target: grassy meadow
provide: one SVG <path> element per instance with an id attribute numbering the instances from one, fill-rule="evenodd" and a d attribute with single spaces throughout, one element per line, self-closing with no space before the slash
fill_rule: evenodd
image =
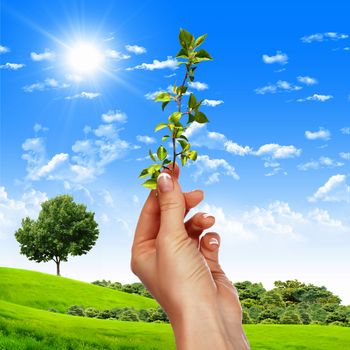
<path id="1" fill-rule="evenodd" d="M 155 307 L 156 303 L 150 299 L 60 277 L 29 271 L 6 268 L 0 268 L 0 350 L 88 350 L 92 349 L 155 350 L 170 350 L 175 348 L 171 326 L 167 324 L 94 319 L 67 315 L 46 311 L 51 308 L 64 311 L 73 304 L 103 308 L 130 306 L 137 308 Z M 253 350 L 350 350 L 350 328 L 333 326 L 304 325 L 245 325 L 245 329 Z"/>

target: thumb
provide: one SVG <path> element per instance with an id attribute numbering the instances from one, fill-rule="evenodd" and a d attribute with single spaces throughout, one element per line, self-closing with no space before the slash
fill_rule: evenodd
<path id="1" fill-rule="evenodd" d="M 187 235 L 184 224 L 185 200 L 178 181 L 167 172 L 162 172 L 157 179 L 157 187 L 160 211 L 160 224 L 159 235 L 165 234 L 175 236 L 186 237 Z"/>

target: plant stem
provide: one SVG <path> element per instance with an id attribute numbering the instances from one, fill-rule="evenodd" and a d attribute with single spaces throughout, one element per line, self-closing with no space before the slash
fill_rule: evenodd
<path id="1" fill-rule="evenodd" d="M 178 107 L 178 112 L 182 112 L 181 111 L 182 91 L 187 79 L 189 74 L 189 70 L 191 65 L 191 63 L 187 64 L 186 65 L 186 71 L 185 76 L 180 89 L 180 93 L 177 99 Z M 176 159 L 177 155 L 181 154 L 183 152 L 177 153 L 176 152 L 176 133 L 177 131 L 175 127 L 172 133 L 173 154 L 173 171 L 175 168 Z"/>

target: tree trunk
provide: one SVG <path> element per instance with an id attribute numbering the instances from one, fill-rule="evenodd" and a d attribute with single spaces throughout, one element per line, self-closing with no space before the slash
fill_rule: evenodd
<path id="1" fill-rule="evenodd" d="M 56 272 L 57 276 L 60 276 L 60 260 L 56 260 L 58 261 L 55 261 L 56 265 Z"/>

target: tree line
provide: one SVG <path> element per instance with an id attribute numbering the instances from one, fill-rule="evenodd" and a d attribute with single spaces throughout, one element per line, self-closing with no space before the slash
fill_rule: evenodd
<path id="1" fill-rule="evenodd" d="M 238 282 L 234 283 L 239 295 L 241 301 L 243 317 L 243 323 L 248 324 L 256 324 L 260 323 L 267 324 L 312 324 L 350 326 L 350 305 L 346 306 L 341 304 L 341 299 L 328 290 L 323 286 L 318 286 L 301 282 L 297 280 L 288 280 L 286 281 L 274 281 L 274 288 L 270 290 L 266 290 L 262 283 L 255 283 L 248 281 Z M 152 298 L 152 296 L 142 283 L 138 282 L 130 284 L 123 284 L 119 282 L 113 282 L 105 280 L 91 282 L 96 285 L 121 291 L 140 295 Z M 138 320 L 143 320 L 140 316 Z M 162 320 L 162 322 L 167 322 L 167 320 Z"/>

